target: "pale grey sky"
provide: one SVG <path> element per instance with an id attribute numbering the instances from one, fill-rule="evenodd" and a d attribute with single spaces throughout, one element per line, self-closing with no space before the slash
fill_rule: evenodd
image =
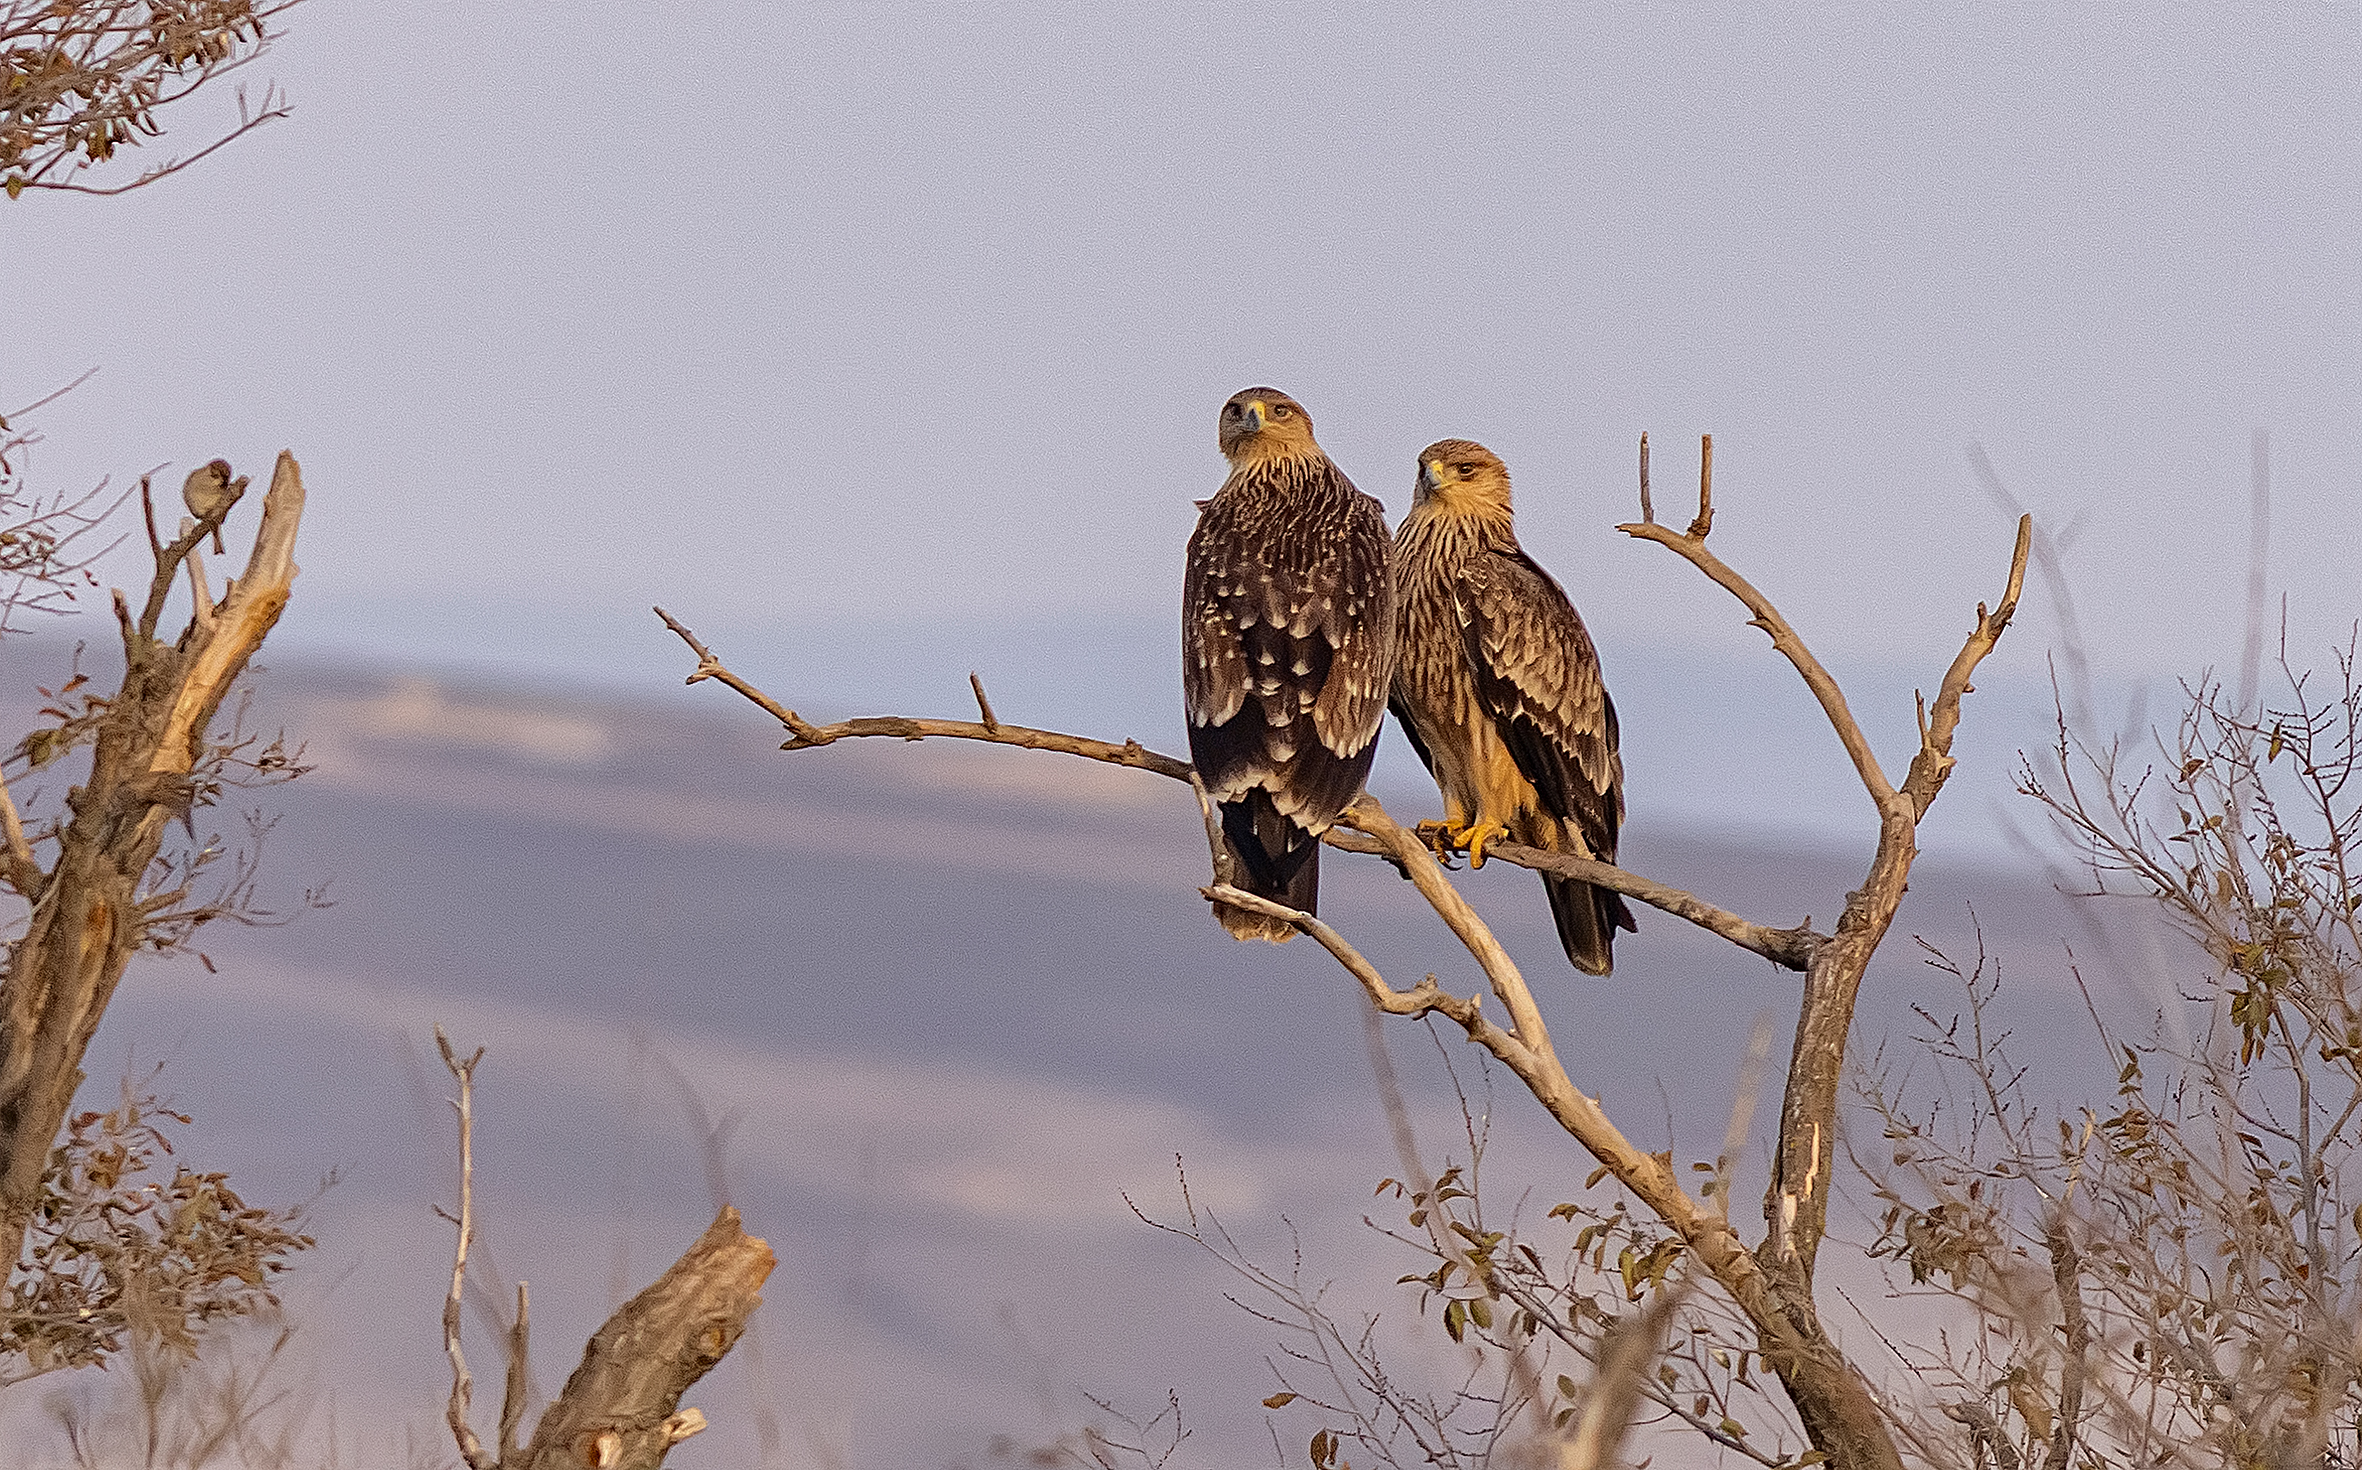
<path id="1" fill-rule="evenodd" d="M 1688 725 L 1760 642 L 1690 570 L 1610 529 L 1631 514 L 1635 438 L 1653 431 L 1662 502 L 1680 503 L 1701 429 L 1717 433 L 1720 544 L 1830 657 L 1902 689 L 1933 677 L 2000 576 L 2008 523 L 1975 489 L 1962 449 L 1978 439 L 2024 499 L 2059 518 L 2092 513 L 2068 562 L 2100 666 L 2153 675 L 2236 657 L 2250 427 L 2273 430 L 2279 509 L 2272 571 L 2309 649 L 2362 610 L 2348 570 L 2362 515 L 2348 489 L 2362 461 L 2362 171 L 2355 143 L 2362 29 L 2351 6 L 2279 5 L 1353 6 L 1154 4 L 316 4 L 251 79 L 282 82 L 296 114 L 182 177 L 120 201 L 31 196 L 0 212 L 11 321 L 0 399 L 18 404 L 95 365 L 97 380 L 46 415 L 40 473 L 54 485 L 221 453 L 258 470 L 282 444 L 305 458 L 316 506 L 283 649 L 484 665 L 656 690 L 684 667 L 644 609 L 661 599 L 795 700 L 956 699 L 962 670 L 1056 688 L 1083 657 L 1091 717 L 1173 724 L 1171 609 L 1192 500 L 1218 483 L 1213 410 L 1237 386 L 1272 381 L 1302 397 L 1348 472 L 1400 511 L 1416 447 L 1449 433 L 1493 444 L 1516 472 L 1527 542 L 1574 590 L 1643 724 L 1651 679 L 1679 690 L 1664 721 Z M 2035 607 L 2000 676 L 2037 681 L 2053 626 Z"/>

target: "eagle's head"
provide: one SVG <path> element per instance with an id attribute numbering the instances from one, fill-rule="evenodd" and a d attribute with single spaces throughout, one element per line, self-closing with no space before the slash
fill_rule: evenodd
<path id="1" fill-rule="evenodd" d="M 1510 478 L 1502 460 L 1482 445 L 1463 439 L 1447 439 L 1431 444 L 1421 451 L 1413 504 L 1430 506 L 1449 513 L 1508 512 L 1511 506 Z"/>
<path id="2" fill-rule="evenodd" d="M 1291 396 L 1270 387 L 1252 387 L 1234 394 L 1222 408 L 1218 424 L 1219 446 L 1234 467 L 1319 453 L 1309 414 Z"/>

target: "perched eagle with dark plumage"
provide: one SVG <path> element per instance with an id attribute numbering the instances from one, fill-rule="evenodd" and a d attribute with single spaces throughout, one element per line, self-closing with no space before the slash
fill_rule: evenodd
<path id="1" fill-rule="evenodd" d="M 1433 841 L 1469 852 L 1471 866 L 1483 866 L 1485 844 L 1503 836 L 1542 850 L 1613 862 L 1624 808 L 1617 719 L 1589 632 L 1559 584 L 1521 549 L 1514 534 L 1509 474 L 1500 458 L 1476 443 L 1451 438 L 1422 450 L 1413 506 L 1399 528 L 1392 556 L 1400 626 L 1390 706 L 1443 793 L 1447 820 L 1420 826 Z M 1605 976 L 1612 971 L 1613 933 L 1637 928 L 1620 895 L 1579 881 L 1544 875 L 1549 902 L 1566 955 L 1580 971 Z"/>
<path id="2" fill-rule="evenodd" d="M 1218 440 L 1231 474 L 1202 510 L 1187 548 L 1182 617 L 1183 680 L 1191 758 L 1219 812 L 1240 888 L 1306 913 L 1317 913 L 1319 837 L 1362 790 L 1383 722 L 1394 655 L 1396 620 L 1387 531 L 1380 502 L 1359 492 L 1315 442 L 1310 416 L 1288 395 L 1260 386 L 1236 393 L 1221 409 Z M 1233 937 L 1287 941 L 1295 931 L 1285 922 L 1218 903 L 1216 915 Z"/>

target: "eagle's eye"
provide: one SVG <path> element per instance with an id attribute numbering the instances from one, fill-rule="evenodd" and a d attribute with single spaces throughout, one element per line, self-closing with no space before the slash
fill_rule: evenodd
<path id="1" fill-rule="evenodd" d="M 1474 462 L 1461 462 L 1454 466 L 1457 473 L 1463 479 L 1472 477 L 1480 467 Z"/>
<path id="2" fill-rule="evenodd" d="M 1285 405 L 1275 405 L 1272 410 L 1272 414 L 1275 419 L 1284 419 L 1290 417 L 1291 409 Z"/>

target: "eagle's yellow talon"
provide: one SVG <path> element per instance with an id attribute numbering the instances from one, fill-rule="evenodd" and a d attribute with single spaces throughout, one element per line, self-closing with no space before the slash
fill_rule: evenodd
<path id="1" fill-rule="evenodd" d="M 1505 827 L 1472 822 L 1462 833 L 1462 844 L 1467 850 L 1471 869 L 1481 869 L 1485 861 L 1485 846 L 1489 841 L 1510 835 Z"/>

